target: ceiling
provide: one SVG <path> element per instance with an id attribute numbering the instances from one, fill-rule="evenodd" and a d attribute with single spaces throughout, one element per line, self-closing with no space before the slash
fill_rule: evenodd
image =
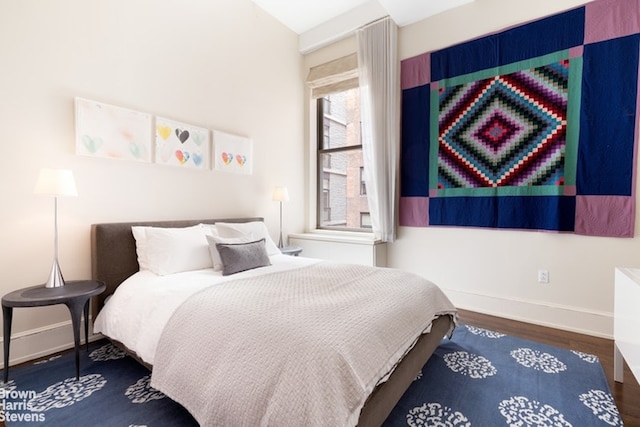
<path id="1" fill-rule="evenodd" d="M 252 0 L 256 4 L 299 35 L 300 45 L 300 51 L 306 53 L 353 33 L 359 27 L 382 17 L 390 16 L 396 24 L 402 27 L 452 8 L 471 2 L 473 0 Z"/>

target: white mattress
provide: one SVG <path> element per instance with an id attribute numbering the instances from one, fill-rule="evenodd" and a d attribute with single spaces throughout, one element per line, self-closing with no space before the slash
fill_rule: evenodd
<path id="1" fill-rule="evenodd" d="M 123 282 L 109 299 L 95 320 L 94 332 L 101 333 L 124 344 L 128 349 L 133 351 L 145 362 L 153 365 L 156 348 L 165 325 L 177 308 L 191 295 L 205 288 L 232 280 L 257 276 L 273 272 L 289 270 L 317 263 L 315 259 L 282 255 L 275 255 L 270 257 L 272 265 L 227 276 L 222 276 L 221 272 L 210 269 L 199 270 L 163 276 L 159 276 L 149 271 L 140 271 Z"/>

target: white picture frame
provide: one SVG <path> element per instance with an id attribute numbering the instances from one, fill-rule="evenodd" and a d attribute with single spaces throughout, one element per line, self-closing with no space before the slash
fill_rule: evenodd
<path id="1" fill-rule="evenodd" d="M 253 171 L 253 140 L 250 138 L 213 130 L 214 154 L 214 158 L 213 162 L 215 169 L 220 171 L 239 174 L 251 175 Z"/>
<path id="2" fill-rule="evenodd" d="M 152 115 L 121 107 L 107 104 L 101 102 L 75 97 L 75 108 L 76 154 L 86 156 L 132 160 L 140 162 L 151 162 L 151 149 Z"/>

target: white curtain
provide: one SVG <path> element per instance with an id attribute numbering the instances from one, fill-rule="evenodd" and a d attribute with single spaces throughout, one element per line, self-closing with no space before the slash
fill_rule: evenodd
<path id="1" fill-rule="evenodd" d="M 393 242 L 395 238 L 395 206 L 398 162 L 400 97 L 397 52 L 397 26 L 389 17 L 360 28 L 356 33 L 358 48 L 358 60 L 361 100 L 362 140 L 363 148 L 364 174 L 373 231 L 376 238 L 386 242 Z"/>

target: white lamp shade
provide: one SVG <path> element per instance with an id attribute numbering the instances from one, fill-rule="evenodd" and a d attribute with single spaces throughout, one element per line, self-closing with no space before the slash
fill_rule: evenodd
<path id="1" fill-rule="evenodd" d="M 288 192 L 287 187 L 284 187 L 280 186 L 282 187 L 277 187 L 274 189 L 273 196 L 273 200 L 275 201 L 284 202 L 289 201 L 289 196 Z"/>
<path id="2" fill-rule="evenodd" d="M 64 169 L 54 169 L 46 168 L 41 170 L 34 191 L 37 194 L 41 194 L 55 196 L 77 196 L 77 190 L 72 170 Z"/>

